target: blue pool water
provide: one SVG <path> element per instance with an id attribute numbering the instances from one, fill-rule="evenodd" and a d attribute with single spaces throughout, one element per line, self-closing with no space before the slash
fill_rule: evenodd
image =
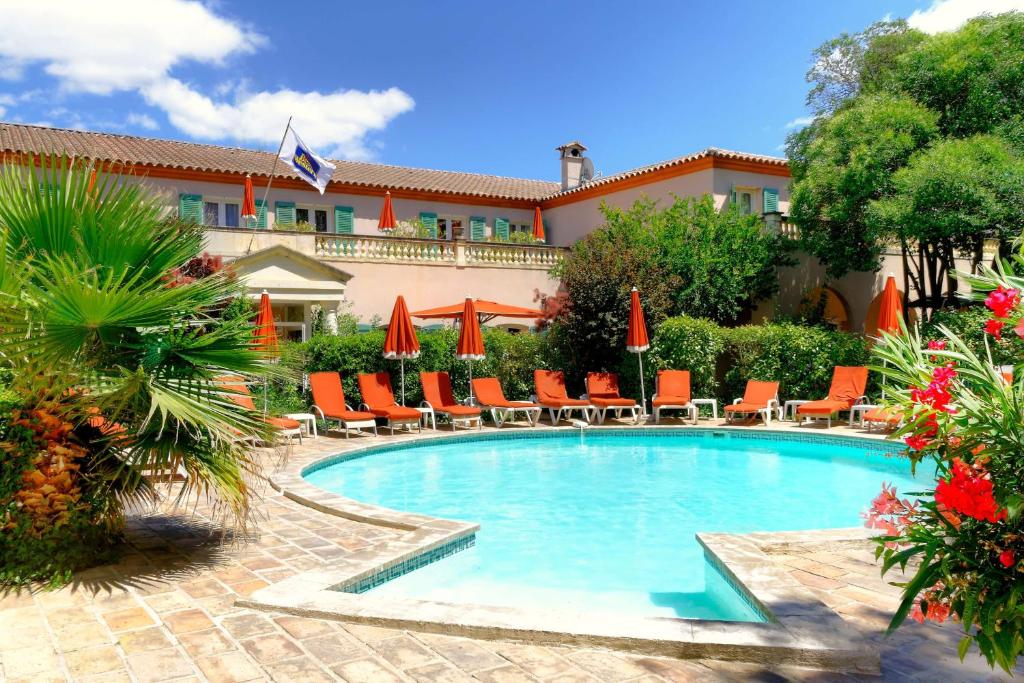
<path id="1" fill-rule="evenodd" d="M 707 432 L 661 433 L 590 433 L 575 435 L 448 442 L 390 450 L 339 462 L 305 475 L 311 484 L 364 502 L 436 516 L 480 523 L 475 546 L 373 589 L 373 593 L 440 601 L 617 612 L 638 615 L 741 620 L 760 619 L 706 560 L 694 536 L 696 532 L 755 532 L 861 526 L 861 514 L 884 482 L 894 482 L 900 492 L 918 490 L 928 473 L 921 471 L 912 479 L 907 460 L 849 440 L 831 444 Z"/>

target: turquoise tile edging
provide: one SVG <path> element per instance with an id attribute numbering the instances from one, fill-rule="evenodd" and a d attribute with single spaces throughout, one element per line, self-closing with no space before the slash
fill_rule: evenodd
<path id="1" fill-rule="evenodd" d="M 475 545 L 475 534 L 471 534 L 449 542 L 439 547 L 414 557 L 383 568 L 364 578 L 332 587 L 331 590 L 356 594 L 363 593 L 394 579 L 437 561 L 448 557 Z"/>
<path id="2" fill-rule="evenodd" d="M 746 586 L 735 580 L 732 575 L 718 557 L 704 549 L 704 560 L 732 589 L 755 614 L 764 623 L 777 623 L 776 618 L 756 598 Z"/>
<path id="3" fill-rule="evenodd" d="M 899 455 L 907 449 L 901 442 L 837 435 L 807 434 L 751 429 L 725 429 L 710 427 L 676 428 L 641 427 L 627 428 L 598 429 L 583 432 L 583 437 L 622 437 L 637 436 L 684 439 L 698 439 L 719 438 L 743 440 L 774 441 L 783 441 L 829 445 L 839 445 L 865 449 L 881 455 Z M 379 445 L 326 457 L 303 468 L 300 473 L 302 477 L 338 463 L 382 453 L 449 444 L 518 439 L 578 438 L 579 432 L 562 429 L 537 429 L 532 431 L 518 430 L 500 431 L 429 438 L 406 443 Z"/>

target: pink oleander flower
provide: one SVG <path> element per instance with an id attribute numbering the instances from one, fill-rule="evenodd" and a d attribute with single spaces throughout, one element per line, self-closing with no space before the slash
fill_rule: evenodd
<path id="1" fill-rule="evenodd" d="M 989 293 L 984 302 L 987 307 L 991 310 L 997 318 L 1006 318 L 1009 314 L 1020 302 L 1020 292 L 1015 289 L 1010 289 L 1000 286 L 997 289 Z"/>
<path id="2" fill-rule="evenodd" d="M 982 521 L 995 523 L 1005 519 L 1008 511 L 999 507 L 993 496 L 993 486 L 989 474 L 982 463 L 978 462 L 968 465 L 959 458 L 954 458 L 950 480 L 940 480 L 935 488 L 934 498 L 937 503 L 962 515 Z"/>
<path id="3" fill-rule="evenodd" d="M 1005 326 L 1005 322 L 993 318 L 988 320 L 985 325 L 984 331 L 998 340 L 1002 340 L 1002 330 Z"/>
<path id="4" fill-rule="evenodd" d="M 1002 566 L 1006 568 L 1010 568 L 1014 566 L 1015 562 L 1015 555 L 1013 551 L 1008 549 L 1000 553 L 998 557 L 999 562 Z"/>

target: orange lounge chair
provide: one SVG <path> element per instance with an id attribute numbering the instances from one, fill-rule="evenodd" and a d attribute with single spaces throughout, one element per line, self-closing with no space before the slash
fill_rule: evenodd
<path id="1" fill-rule="evenodd" d="M 430 408 L 432 426 L 436 429 L 435 414 L 447 416 L 454 432 L 458 422 L 465 423 L 469 428 L 475 420 L 478 428 L 482 428 L 481 410 L 477 407 L 462 405 L 457 402 L 452 391 L 450 377 L 447 372 L 421 372 L 420 376 L 424 399 L 421 403 L 421 407 Z"/>
<path id="2" fill-rule="evenodd" d="M 496 426 L 500 427 L 518 412 L 524 413 L 531 427 L 536 426 L 542 409 L 539 404 L 523 401 L 510 401 L 505 398 L 500 382 L 497 378 L 477 378 L 472 380 L 473 392 L 477 402 L 482 408 L 489 409 Z"/>
<path id="3" fill-rule="evenodd" d="M 608 410 L 613 411 L 617 419 L 621 417 L 623 411 L 630 411 L 634 424 L 640 420 L 640 407 L 635 400 L 621 397 L 619 389 L 618 377 L 615 373 L 601 372 L 592 372 L 587 375 L 586 383 L 587 391 L 587 399 L 594 407 L 594 412 L 599 424 L 604 424 Z"/>
<path id="4" fill-rule="evenodd" d="M 398 405 L 395 401 L 389 375 L 386 371 L 370 374 L 358 374 L 358 381 L 363 400 L 361 408 L 377 417 L 387 419 L 387 425 L 393 434 L 396 425 L 410 425 L 415 424 L 420 431 L 422 414 L 419 410 Z"/>
<path id="5" fill-rule="evenodd" d="M 868 369 L 864 367 L 835 366 L 834 373 L 827 399 L 807 402 L 797 407 L 798 423 L 803 424 L 805 419 L 827 419 L 827 427 L 831 427 L 831 421 L 833 417 L 837 417 L 839 412 L 848 411 L 854 406 L 866 402 L 865 392 L 868 376 Z"/>
<path id="6" fill-rule="evenodd" d="M 219 381 L 231 400 L 241 407 L 254 413 L 258 412 L 255 406 L 248 388 L 243 379 L 236 377 L 221 377 Z M 290 418 L 264 416 L 263 421 L 272 426 L 277 433 L 290 439 L 296 435 L 302 444 L 301 422 Z"/>
<path id="7" fill-rule="evenodd" d="M 347 439 L 350 435 L 349 430 L 354 429 L 358 431 L 364 428 L 372 428 L 375 435 L 377 435 L 376 423 L 374 414 L 362 411 L 355 411 L 346 403 L 340 376 L 338 372 L 316 372 L 309 375 L 310 386 L 314 403 L 311 408 L 311 412 L 317 413 L 327 424 L 330 430 L 330 419 L 337 420 Z"/>
<path id="8" fill-rule="evenodd" d="M 871 431 L 873 425 L 881 425 L 886 428 L 895 428 L 902 422 L 902 414 L 895 407 L 879 406 L 863 412 L 862 419 L 862 425 L 866 423 L 868 431 Z"/>
<path id="9" fill-rule="evenodd" d="M 654 410 L 655 424 L 659 423 L 661 411 L 666 410 L 681 410 L 690 415 L 694 424 L 696 424 L 698 415 L 697 407 L 691 403 L 691 395 L 690 372 L 686 370 L 666 370 L 659 370 L 656 380 L 655 394 L 652 399 L 652 405 Z"/>
<path id="10" fill-rule="evenodd" d="M 589 423 L 594 406 L 589 401 L 569 398 L 565 386 L 563 371 L 535 370 L 534 378 L 537 402 L 544 408 L 548 409 L 552 425 L 556 425 L 561 421 L 563 414 L 569 415 L 574 411 L 581 412 L 584 420 Z"/>
<path id="11" fill-rule="evenodd" d="M 761 416 L 766 425 L 770 425 L 772 413 L 778 410 L 778 382 L 769 382 L 753 380 L 749 380 L 746 386 L 744 395 L 742 399 L 738 398 L 724 409 L 726 416 L 731 423 L 735 415 L 739 414 L 754 417 Z"/>

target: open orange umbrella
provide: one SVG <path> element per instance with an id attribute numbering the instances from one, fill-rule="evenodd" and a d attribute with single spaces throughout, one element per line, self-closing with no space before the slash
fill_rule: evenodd
<path id="1" fill-rule="evenodd" d="M 544 226 L 542 218 L 541 208 L 537 205 L 535 209 L 532 228 L 532 235 L 535 241 L 545 242 L 546 238 Z"/>
<path id="2" fill-rule="evenodd" d="M 383 354 L 386 359 L 399 359 L 401 366 L 401 403 L 404 407 L 404 359 L 417 358 L 420 354 L 420 346 L 403 296 L 399 295 L 396 300 L 390 321 L 388 326 L 383 349 Z"/>
<path id="3" fill-rule="evenodd" d="M 386 191 L 383 204 L 378 223 L 378 229 L 383 232 L 390 232 L 396 228 L 396 222 L 391 199 L 390 191 Z"/>
<path id="4" fill-rule="evenodd" d="M 482 335 L 473 299 L 468 296 L 465 300 L 456 352 L 458 360 L 469 360 L 470 396 L 472 400 L 472 360 L 482 360 L 485 356 Z"/>
<path id="5" fill-rule="evenodd" d="M 901 334 L 900 320 L 902 316 L 902 303 L 894 275 L 888 275 L 879 306 L 877 325 L 878 333 L 885 332 L 892 334 Z"/>
<path id="6" fill-rule="evenodd" d="M 541 318 L 545 313 L 541 310 L 509 305 L 480 299 L 476 299 L 473 304 L 479 321 L 486 323 L 496 317 L 525 318 Z M 452 305 L 417 311 L 410 314 L 414 317 L 425 319 L 460 319 L 464 312 L 464 302 Z"/>
<path id="7" fill-rule="evenodd" d="M 637 288 L 633 287 L 631 291 L 631 301 L 626 343 L 627 351 L 637 354 L 639 365 L 641 396 L 641 413 L 646 415 L 646 402 L 644 386 L 642 358 L 642 353 L 650 348 L 650 342 Z"/>
<path id="8" fill-rule="evenodd" d="M 257 214 L 254 199 L 254 195 L 252 182 L 250 174 L 246 174 L 243 192 L 243 200 L 241 214 L 242 221 L 257 220 Z"/>

